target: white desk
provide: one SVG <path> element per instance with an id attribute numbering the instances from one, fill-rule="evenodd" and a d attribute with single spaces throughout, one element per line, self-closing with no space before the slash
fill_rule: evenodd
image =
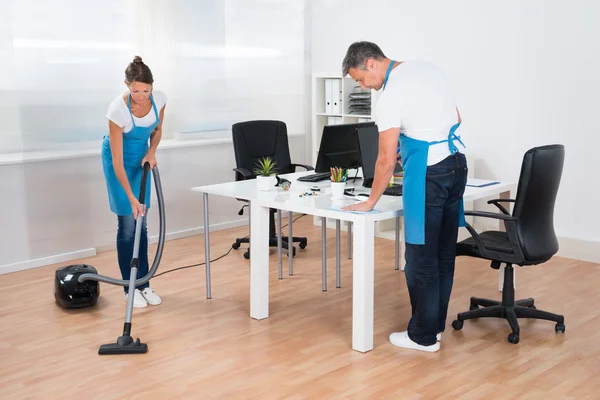
<path id="1" fill-rule="evenodd" d="M 248 200 L 250 205 L 250 317 L 257 319 L 263 319 L 269 317 L 269 209 L 275 209 L 352 222 L 353 226 L 353 296 L 352 349 L 362 352 L 366 352 L 373 349 L 374 294 L 374 254 L 375 222 L 402 216 L 403 210 L 402 197 L 382 196 L 375 208 L 378 212 L 372 213 L 352 213 L 335 210 L 331 207 L 339 207 L 367 198 L 362 196 L 343 200 L 332 200 L 328 182 L 319 183 L 323 190 L 315 196 L 300 197 L 299 194 L 307 192 L 311 184 L 295 181 L 298 177 L 312 172 L 305 172 L 282 175 L 292 182 L 291 189 L 287 192 L 279 187 L 267 192 L 258 191 L 256 180 L 226 183 L 191 188 L 193 191 L 202 192 L 204 200 L 204 213 L 207 298 L 211 298 L 210 289 L 210 254 L 208 194 Z M 465 202 L 492 197 L 509 197 L 510 193 L 516 186 L 512 183 L 504 182 L 482 188 L 467 187 L 464 197 Z M 357 187 L 356 192 L 368 193 L 368 189 Z"/>

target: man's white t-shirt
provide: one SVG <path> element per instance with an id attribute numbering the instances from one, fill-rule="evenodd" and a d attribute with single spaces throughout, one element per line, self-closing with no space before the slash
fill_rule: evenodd
<path id="1" fill-rule="evenodd" d="M 452 126 L 458 123 L 458 117 L 455 100 L 447 78 L 437 67 L 426 61 L 403 61 L 391 71 L 385 88 L 382 92 L 375 108 L 375 120 L 380 132 L 393 128 L 400 128 L 401 132 L 408 137 L 428 142 L 446 140 Z M 447 142 L 429 146 L 428 165 L 434 165 L 451 155 Z M 464 147 L 457 142 L 453 142 L 463 154 Z"/>
<path id="2" fill-rule="evenodd" d="M 110 103 L 106 117 L 117 125 L 122 128 L 124 133 L 130 132 L 133 128 L 133 123 L 130 112 L 127 105 L 127 101 L 121 94 Z M 156 122 L 156 115 L 154 110 L 152 107 L 147 115 L 140 118 L 134 116 L 136 126 L 143 127 L 148 127 Z M 156 107 L 156 111 L 160 116 L 160 111 L 167 102 L 167 96 L 162 91 L 154 90 L 152 94 Z"/>

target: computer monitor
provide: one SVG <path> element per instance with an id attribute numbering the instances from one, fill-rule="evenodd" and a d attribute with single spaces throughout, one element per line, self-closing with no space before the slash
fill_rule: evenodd
<path id="1" fill-rule="evenodd" d="M 361 165 L 361 157 L 358 139 L 357 129 L 362 127 L 375 126 L 374 121 L 360 123 L 328 125 L 324 126 L 315 169 L 315 173 L 322 173 L 329 172 L 331 167 L 339 167 L 349 169 L 359 168 Z"/>
<path id="2" fill-rule="evenodd" d="M 357 129 L 363 176 L 363 186 L 371 187 L 375 173 L 375 168 L 378 155 L 378 144 L 379 132 L 377 126 L 370 126 Z M 394 173 L 402 171 L 402 167 L 397 162 Z"/>

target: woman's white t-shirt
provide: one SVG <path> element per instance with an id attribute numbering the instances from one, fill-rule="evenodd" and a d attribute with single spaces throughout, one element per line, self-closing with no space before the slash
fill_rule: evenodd
<path id="1" fill-rule="evenodd" d="M 130 112 L 127 105 L 126 97 L 124 101 L 123 95 L 120 95 L 110 103 L 106 117 L 117 125 L 122 128 L 124 133 L 130 132 L 133 128 L 133 123 Z M 144 127 L 148 127 L 156 122 L 156 115 L 154 110 L 152 107 L 147 115 L 140 118 L 134 116 L 136 126 Z M 163 91 L 154 90 L 152 94 L 156 108 L 156 112 L 160 115 L 160 111 L 167 102 L 167 97 Z"/>

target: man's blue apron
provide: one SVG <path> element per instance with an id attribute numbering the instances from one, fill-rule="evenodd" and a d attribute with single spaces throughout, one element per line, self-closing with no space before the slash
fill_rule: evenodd
<path id="1" fill-rule="evenodd" d="M 152 132 L 160 122 L 158 113 L 152 94 L 150 97 L 156 118 L 155 123 L 148 127 L 140 127 L 135 125 L 135 119 L 131 113 L 130 94 L 128 97 L 128 107 L 133 123 L 133 129 L 129 132 L 123 134 L 123 161 L 125 170 L 133 193 L 138 197 L 141 186 L 141 179 L 143 168 L 141 163 L 147 152 L 149 147 L 148 142 Z M 132 214 L 131 205 L 125 191 L 118 180 L 113 167 L 109 135 L 105 135 L 103 139 L 102 152 L 102 164 L 107 187 L 110 209 L 112 212 L 120 216 L 124 216 Z M 146 208 L 150 209 L 150 197 L 151 189 L 150 174 L 148 174 L 145 199 Z"/>
<path id="2" fill-rule="evenodd" d="M 426 181 L 428 154 L 429 146 L 437 144 L 447 142 L 452 155 L 459 151 L 453 141 L 458 141 L 464 146 L 459 136 L 455 135 L 455 131 L 461 125 L 458 123 L 451 127 L 447 140 L 430 142 L 413 139 L 401 133 L 399 140 L 400 150 L 404 172 L 403 183 L 403 195 L 405 238 L 406 243 L 418 245 L 425 245 L 425 215 L 426 193 Z M 465 227 L 464 204 L 461 198 L 459 209 L 459 227 Z M 384 91 L 392 68 L 396 61 L 392 60 L 387 70 L 383 86 Z"/>

